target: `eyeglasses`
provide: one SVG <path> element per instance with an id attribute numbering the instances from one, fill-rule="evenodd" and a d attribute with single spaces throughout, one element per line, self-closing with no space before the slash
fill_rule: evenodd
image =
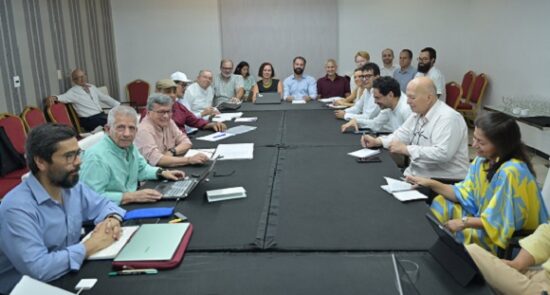
<path id="1" fill-rule="evenodd" d="M 234 69 L 231 67 L 223 67 L 220 69 L 230 71 Z"/>
<path id="2" fill-rule="evenodd" d="M 420 58 L 419 56 L 418 61 L 425 62 L 429 62 L 430 60 L 430 58 L 428 57 L 424 58 Z"/>
<path id="3" fill-rule="evenodd" d="M 424 133 L 424 129 L 425 125 L 429 122 L 424 118 L 420 117 L 415 121 L 415 126 L 413 130 L 413 136 L 412 136 L 410 144 L 413 145 L 419 145 L 421 139 L 428 140 L 428 138 Z"/>
<path id="4" fill-rule="evenodd" d="M 82 151 L 83 150 L 79 149 L 78 150 L 65 153 L 63 156 L 64 157 L 67 164 L 69 163 L 73 163 L 76 159 L 78 157 L 81 155 Z"/>
<path id="5" fill-rule="evenodd" d="M 137 127 L 135 126 L 130 126 L 120 125 L 115 127 L 115 131 L 118 133 L 123 133 L 127 130 L 125 129 L 129 129 L 130 132 L 135 133 L 137 131 Z"/>
<path id="6" fill-rule="evenodd" d="M 173 81 L 176 82 L 174 83 L 183 87 L 185 87 L 189 84 L 187 82 L 181 81 Z"/>
<path id="7" fill-rule="evenodd" d="M 160 111 L 152 110 L 152 112 L 154 112 L 162 116 L 167 115 L 171 115 L 173 113 L 172 110 Z"/>
<path id="8" fill-rule="evenodd" d="M 358 76 L 362 79 L 369 79 L 373 77 L 375 75 L 371 74 L 367 74 L 365 75 Z"/>

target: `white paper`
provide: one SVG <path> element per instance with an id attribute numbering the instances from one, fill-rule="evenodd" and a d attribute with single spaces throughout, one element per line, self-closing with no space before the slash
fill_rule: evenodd
<path id="1" fill-rule="evenodd" d="M 348 153 L 348 155 L 359 158 L 365 158 L 370 157 L 376 155 L 380 153 L 380 150 L 376 150 L 364 148 L 365 149 L 363 149 Z"/>
<path id="2" fill-rule="evenodd" d="M 293 99 L 292 102 L 292 104 L 306 104 L 306 101 L 302 99 Z"/>
<path id="3" fill-rule="evenodd" d="M 225 132 L 217 132 L 208 135 L 196 138 L 198 140 L 202 140 L 207 141 L 214 142 L 230 137 L 236 135 L 234 134 L 233 134 Z"/>
<path id="4" fill-rule="evenodd" d="M 412 184 L 411 184 L 407 182 L 395 179 L 388 177 L 384 177 L 388 184 L 388 186 L 390 190 L 392 193 L 401 191 L 412 190 Z"/>
<path id="5" fill-rule="evenodd" d="M 139 227 L 140 226 L 126 226 L 122 228 L 122 233 L 120 239 L 108 247 L 88 257 L 87 259 L 90 260 L 113 259 L 119 253 L 123 246 L 127 243 L 130 238 Z M 92 232 L 91 232 L 83 238 L 82 243 L 89 239 L 91 236 Z"/>
<path id="6" fill-rule="evenodd" d="M 225 132 L 230 134 L 237 135 L 252 131 L 253 130 L 257 129 L 257 127 L 253 126 L 244 125 L 241 125 L 237 126 L 227 129 Z"/>
<path id="7" fill-rule="evenodd" d="M 328 104 L 328 107 L 334 109 L 344 109 L 348 108 L 348 106 L 340 105 L 335 105 L 331 103 L 332 104 Z"/>
<path id="8" fill-rule="evenodd" d="M 42 282 L 32 278 L 26 275 L 25 274 L 16 286 L 15 286 L 10 295 L 26 295 L 30 294 L 53 295 L 75 295 L 75 293 L 72 293 L 51 285 Z"/>
<path id="9" fill-rule="evenodd" d="M 241 118 L 237 118 L 236 117 L 235 122 L 254 122 L 258 120 L 258 117 L 242 117 Z"/>
<path id="10" fill-rule="evenodd" d="M 424 199 L 428 199 L 428 197 L 416 190 L 406 190 L 408 191 L 395 192 L 394 191 L 393 196 L 402 202 L 415 200 Z"/>
<path id="11" fill-rule="evenodd" d="M 215 151 L 215 149 L 191 149 L 186 152 L 185 157 L 192 157 L 198 154 L 202 154 L 206 155 L 209 159 L 212 159 L 212 157 Z"/>
<path id="12" fill-rule="evenodd" d="M 214 159 L 221 155 L 222 157 L 218 160 L 236 160 L 253 159 L 254 143 L 245 143 L 241 144 L 219 144 L 216 149 L 216 151 L 213 157 Z"/>
<path id="13" fill-rule="evenodd" d="M 329 98 L 325 98 L 319 99 L 320 102 L 325 103 L 332 103 L 337 99 L 340 97 L 331 97 Z"/>
<path id="14" fill-rule="evenodd" d="M 242 117 L 243 113 L 241 112 L 237 112 L 235 113 L 221 113 L 215 116 L 212 120 L 212 121 L 216 122 L 220 122 L 229 121 L 233 120 L 233 119 Z"/>

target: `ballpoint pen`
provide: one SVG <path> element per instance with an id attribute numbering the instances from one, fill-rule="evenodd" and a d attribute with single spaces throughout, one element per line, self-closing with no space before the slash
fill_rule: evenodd
<path id="1" fill-rule="evenodd" d="M 217 138 L 222 137 L 226 135 L 226 133 L 222 132 L 220 132 L 220 133 L 213 136 L 213 138 Z"/>
<path id="2" fill-rule="evenodd" d="M 153 268 L 149 268 L 145 269 L 128 269 L 117 271 L 109 272 L 108 275 L 111 276 L 116 276 L 135 275 L 149 275 L 158 274 L 158 270 Z"/>

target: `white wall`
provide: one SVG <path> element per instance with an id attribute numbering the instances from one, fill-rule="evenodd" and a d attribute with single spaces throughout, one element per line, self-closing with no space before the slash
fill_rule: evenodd
<path id="1" fill-rule="evenodd" d="M 157 80 L 164 78 L 169 78 L 170 74 L 177 70 L 185 72 L 190 79 L 194 79 L 200 70 L 205 68 L 218 69 L 221 55 L 220 26 L 217 0 L 164 0 L 160 1 L 142 0 L 111 0 L 119 79 L 121 86 L 121 99 L 126 100 L 124 90 L 125 85 L 131 81 L 138 78 L 148 81 L 153 88 Z"/>

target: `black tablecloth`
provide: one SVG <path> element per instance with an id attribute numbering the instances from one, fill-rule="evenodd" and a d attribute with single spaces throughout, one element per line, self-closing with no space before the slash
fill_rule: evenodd
<path id="1" fill-rule="evenodd" d="M 293 104 L 289 102 L 284 101 L 280 104 L 255 104 L 248 102 L 242 103 L 241 107 L 236 111 L 274 111 L 297 110 L 304 111 L 307 110 L 313 110 L 328 109 L 325 104 L 317 101 L 311 101 L 305 104 Z"/>

